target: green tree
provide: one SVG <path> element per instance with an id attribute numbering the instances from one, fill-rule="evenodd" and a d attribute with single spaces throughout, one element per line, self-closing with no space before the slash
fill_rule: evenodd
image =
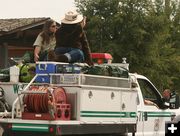
<path id="1" fill-rule="evenodd" d="M 79 0 L 77 5 L 82 13 L 89 18 L 87 25 L 87 33 L 90 44 L 93 52 L 108 52 L 112 54 L 114 58 L 114 62 L 122 62 L 121 57 L 126 57 L 130 65 L 130 71 L 145 75 L 153 81 L 160 91 L 166 88 L 170 88 L 180 90 L 180 86 L 178 85 L 180 72 L 179 64 L 179 44 L 180 40 L 179 31 L 179 22 L 180 15 L 179 8 L 176 1 L 171 3 L 167 0 L 165 4 L 163 0 L 157 0 L 154 2 L 147 0 Z"/>

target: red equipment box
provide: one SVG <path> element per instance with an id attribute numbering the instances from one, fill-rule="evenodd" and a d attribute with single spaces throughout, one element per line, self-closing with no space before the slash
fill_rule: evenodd
<path id="1" fill-rule="evenodd" d="M 69 104 L 56 104 L 56 111 L 54 117 L 56 118 L 54 118 L 48 113 L 39 113 L 23 112 L 22 115 L 22 119 L 35 120 L 70 120 L 71 116 L 71 105 Z"/>
<path id="2" fill-rule="evenodd" d="M 63 120 L 70 120 L 71 114 L 71 108 L 70 104 L 56 104 L 56 115 L 58 119 Z"/>

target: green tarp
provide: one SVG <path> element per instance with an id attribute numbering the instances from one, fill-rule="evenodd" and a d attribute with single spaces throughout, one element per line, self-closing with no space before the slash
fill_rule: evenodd
<path id="1" fill-rule="evenodd" d="M 82 72 L 85 74 L 100 75 L 107 76 L 118 77 L 127 78 L 129 77 L 128 70 L 127 70 L 124 68 L 118 66 L 104 65 L 95 65 L 97 66 L 87 67 L 82 68 Z"/>

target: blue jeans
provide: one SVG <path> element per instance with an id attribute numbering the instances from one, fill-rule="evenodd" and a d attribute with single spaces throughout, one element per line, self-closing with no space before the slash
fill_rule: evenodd
<path id="1" fill-rule="evenodd" d="M 84 60 L 84 55 L 83 51 L 77 48 L 63 47 L 59 47 L 55 49 L 55 53 L 56 55 L 63 54 L 67 57 L 69 62 L 73 63 L 74 62 L 83 62 Z"/>

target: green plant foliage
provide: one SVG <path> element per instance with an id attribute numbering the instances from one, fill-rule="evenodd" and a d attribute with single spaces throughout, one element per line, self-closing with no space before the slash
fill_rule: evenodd
<path id="1" fill-rule="evenodd" d="M 75 3 L 79 9 L 79 12 L 83 13 L 83 15 L 87 16 L 87 23 L 86 30 L 89 41 L 93 52 L 108 52 L 112 54 L 115 62 L 122 62 L 122 57 L 126 57 L 130 65 L 130 71 L 145 75 L 155 84 L 157 88 L 161 91 L 166 88 L 169 88 L 180 92 L 180 2 L 173 0 L 174 1 L 166 0 L 158 0 L 154 1 L 144 0 L 79 0 Z"/>

